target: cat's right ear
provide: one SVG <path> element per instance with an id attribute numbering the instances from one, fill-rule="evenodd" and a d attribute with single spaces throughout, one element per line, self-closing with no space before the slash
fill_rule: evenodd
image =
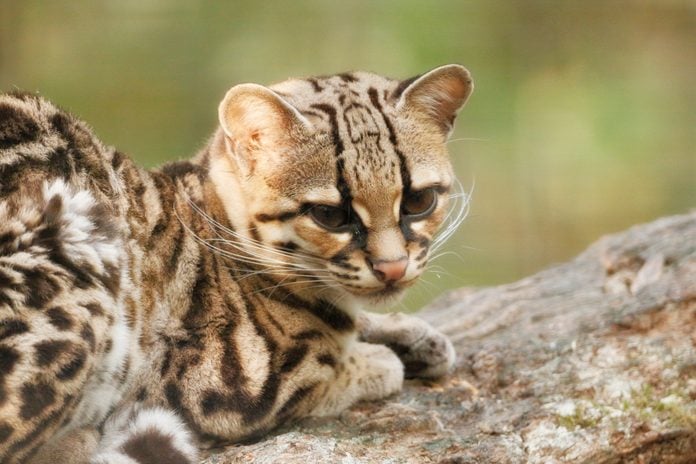
<path id="1" fill-rule="evenodd" d="M 311 123 L 279 95 L 267 88 L 256 84 L 240 84 L 230 89 L 225 96 L 218 109 L 219 121 L 226 138 L 226 142 L 235 155 L 244 158 L 254 157 L 256 153 L 263 151 L 280 152 L 299 142 L 312 133 L 313 129 Z"/>
<path id="2" fill-rule="evenodd" d="M 473 89 L 473 82 L 469 71 L 462 66 L 453 64 L 438 67 L 423 75 L 402 81 L 395 91 L 394 97 L 398 98 L 396 105 L 398 111 L 412 111 L 417 114 L 423 115 L 440 129 L 445 137 L 449 136 L 453 128 L 454 119 L 467 100 Z"/>

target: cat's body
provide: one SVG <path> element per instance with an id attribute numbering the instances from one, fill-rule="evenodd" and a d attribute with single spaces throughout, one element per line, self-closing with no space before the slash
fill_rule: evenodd
<path id="1" fill-rule="evenodd" d="M 448 340 L 417 319 L 398 315 L 378 316 L 360 312 L 358 306 L 386 300 L 416 279 L 426 262 L 429 245 L 446 209 L 446 193 L 454 182 L 443 143 L 455 114 L 470 92 L 470 79 L 463 67 L 441 67 L 411 84 L 362 73 L 284 82 L 271 90 L 250 84 L 232 88 L 219 108 L 221 125 L 208 146 L 191 161 L 175 163 L 151 172 L 136 167 L 126 156 L 98 142 L 86 126 L 40 98 L 27 94 L 0 95 L 0 462 L 20 462 L 193 462 L 197 444 L 207 445 L 257 437 L 275 426 L 304 416 L 335 414 L 361 399 L 377 399 L 399 391 L 405 373 L 430 377 L 444 374 L 454 361 Z M 400 353 L 402 361 L 387 347 L 371 343 L 389 344 Z"/>

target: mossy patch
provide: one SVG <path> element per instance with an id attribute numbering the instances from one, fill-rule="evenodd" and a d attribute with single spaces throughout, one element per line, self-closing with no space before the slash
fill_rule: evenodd
<path id="1" fill-rule="evenodd" d="M 645 383 L 641 389 L 631 391 L 630 397 L 622 401 L 621 408 L 625 413 L 647 422 L 657 422 L 671 427 L 682 428 L 696 428 L 696 403 L 680 388 L 676 387 L 664 392 L 657 392 L 653 386 Z"/>
<path id="2" fill-rule="evenodd" d="M 583 402 L 579 402 L 575 404 L 575 408 L 573 414 L 565 415 L 558 415 L 556 418 L 556 424 L 571 431 L 577 428 L 589 428 L 597 426 L 601 418 L 602 417 L 595 413 L 599 410 L 587 405 Z"/>

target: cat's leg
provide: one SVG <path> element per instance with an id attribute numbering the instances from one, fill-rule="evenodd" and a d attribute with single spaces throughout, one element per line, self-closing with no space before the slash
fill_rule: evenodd
<path id="1" fill-rule="evenodd" d="M 360 339 L 367 342 L 386 345 L 396 353 L 404 364 L 406 377 L 434 378 L 439 377 L 449 372 L 454 364 L 455 358 L 455 351 L 449 339 L 420 318 L 400 313 L 377 314 L 363 311 L 358 318 L 358 327 L 360 335 Z"/>
<path id="2" fill-rule="evenodd" d="M 337 365 L 335 371 L 336 375 L 335 379 L 327 384 L 327 390 L 320 401 L 310 414 L 314 416 L 329 416 L 336 415 L 357 402 L 363 400 L 374 400 L 384 398 L 400 391 L 402 387 L 404 376 L 404 370 L 403 365 L 397 356 L 387 346 L 360 342 L 356 342 L 346 353 L 342 362 Z"/>

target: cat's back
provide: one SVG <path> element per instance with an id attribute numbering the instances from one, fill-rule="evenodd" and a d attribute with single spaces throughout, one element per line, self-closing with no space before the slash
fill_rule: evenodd
<path id="1" fill-rule="evenodd" d="M 114 199 L 113 170 L 111 165 L 118 154 L 112 149 L 103 145 L 93 134 L 90 128 L 84 123 L 40 96 L 26 92 L 0 93 L 0 199 L 9 197 L 23 190 L 35 190 L 48 180 L 60 179 L 78 188 L 90 190 L 97 195 Z"/>

